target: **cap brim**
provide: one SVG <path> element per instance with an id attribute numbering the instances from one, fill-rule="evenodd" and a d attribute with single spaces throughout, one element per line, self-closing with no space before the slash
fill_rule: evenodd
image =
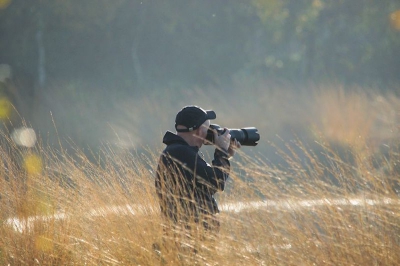
<path id="1" fill-rule="evenodd" d="M 208 110 L 206 111 L 207 115 L 207 119 L 211 119 L 209 120 L 213 119 L 216 119 L 216 113 L 215 112 L 211 110 Z"/>

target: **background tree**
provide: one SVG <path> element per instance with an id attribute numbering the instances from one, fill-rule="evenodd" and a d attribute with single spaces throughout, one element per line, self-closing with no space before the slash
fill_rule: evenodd
<path id="1" fill-rule="evenodd" d="M 79 104 L 97 114 L 115 107 L 117 100 L 129 97 L 140 97 L 155 93 L 162 94 L 169 88 L 179 91 L 185 88 L 208 87 L 228 91 L 237 80 L 258 83 L 268 80 L 289 81 L 299 87 L 310 82 L 319 83 L 339 82 L 345 85 L 358 84 L 397 92 L 399 80 L 400 59 L 399 0 L 331 1 L 327 0 L 254 0 L 245 2 L 237 0 L 226 2 L 209 0 L 199 1 L 170 0 L 157 2 L 146 0 L 30 0 L 0 0 L 0 62 L 12 66 L 15 81 L 25 110 L 22 115 L 30 121 L 42 122 L 42 114 L 49 110 L 60 109 L 57 119 L 62 120 L 63 116 L 80 117 L 87 113 L 87 124 L 93 123 L 87 111 L 83 112 Z M 81 135 L 85 128 L 79 127 L 81 131 L 74 135 Z"/>

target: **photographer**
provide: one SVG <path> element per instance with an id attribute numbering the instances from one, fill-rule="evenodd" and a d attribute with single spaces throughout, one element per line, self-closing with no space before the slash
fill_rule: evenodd
<path id="1" fill-rule="evenodd" d="M 166 220 L 174 226 L 190 230 L 193 226 L 200 225 L 203 229 L 215 232 L 219 230 L 219 222 L 215 215 L 219 212 L 214 196 L 216 192 L 224 190 L 226 180 L 229 176 L 230 164 L 228 159 L 234 155 L 235 149 L 241 146 L 238 141 L 232 140 L 228 128 L 221 135 L 214 131 L 214 141 L 215 147 L 214 158 L 211 165 L 206 162 L 199 153 L 199 149 L 205 142 L 211 119 L 216 119 L 215 111 L 207 111 L 197 106 L 186 106 L 176 115 L 175 124 L 176 134 L 169 131 L 164 135 L 163 142 L 167 146 L 161 154 L 157 170 L 155 185 L 160 204 L 162 214 Z"/>

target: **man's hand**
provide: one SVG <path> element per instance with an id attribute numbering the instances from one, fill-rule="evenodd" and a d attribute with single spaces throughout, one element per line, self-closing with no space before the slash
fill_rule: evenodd
<path id="1" fill-rule="evenodd" d="M 230 146 L 229 144 L 228 152 L 229 158 L 234 156 L 236 152 L 236 150 L 241 148 L 241 145 L 239 141 L 236 140 L 238 139 L 234 139 L 230 141 Z"/>
<path id="2" fill-rule="evenodd" d="M 214 142 L 216 146 L 225 152 L 229 153 L 228 152 L 228 150 L 230 146 L 230 142 L 231 136 L 229 133 L 229 129 L 225 128 L 223 129 L 225 130 L 224 134 L 220 135 L 219 136 L 216 130 L 214 130 Z"/>

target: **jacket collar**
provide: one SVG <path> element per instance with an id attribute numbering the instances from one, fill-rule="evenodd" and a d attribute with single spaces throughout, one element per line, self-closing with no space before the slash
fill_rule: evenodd
<path id="1" fill-rule="evenodd" d="M 170 131 L 167 131 L 164 136 L 163 139 L 163 143 L 167 145 L 174 144 L 174 143 L 178 144 L 178 143 L 180 144 L 189 146 L 189 144 L 181 137 Z"/>

